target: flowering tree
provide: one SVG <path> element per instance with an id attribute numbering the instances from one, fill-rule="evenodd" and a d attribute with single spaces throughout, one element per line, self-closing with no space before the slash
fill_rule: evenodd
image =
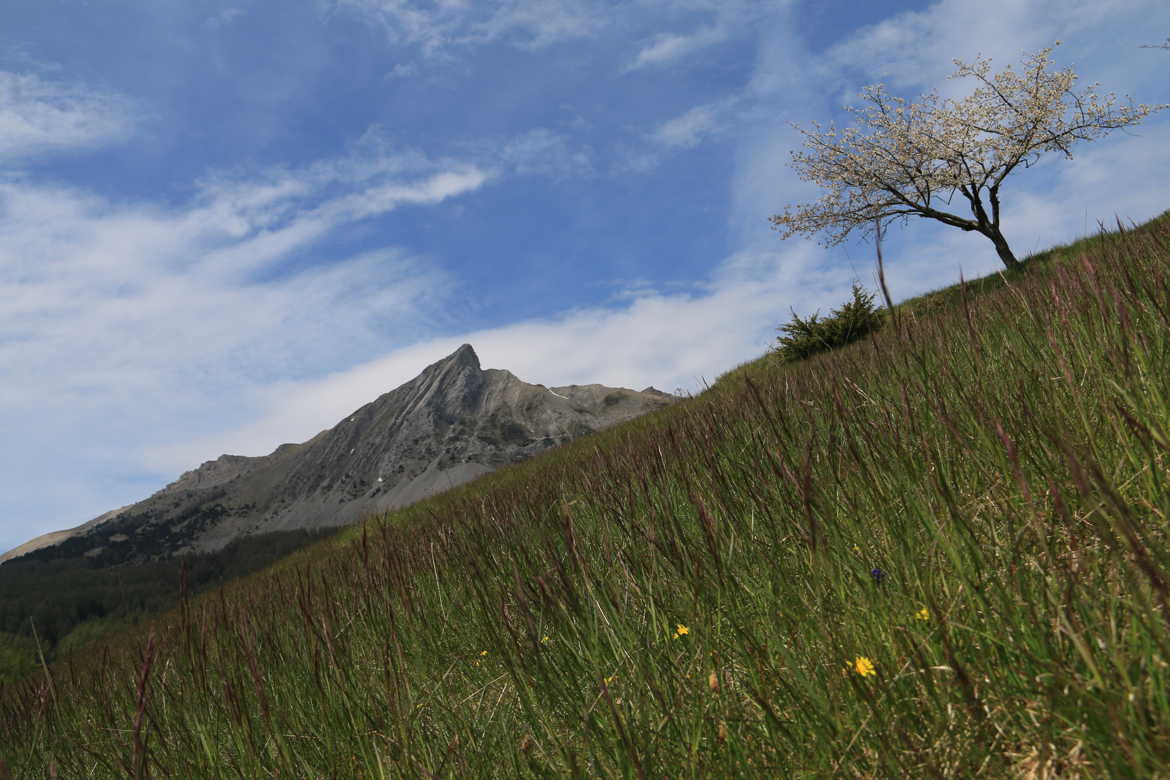
<path id="1" fill-rule="evenodd" d="M 988 237 L 1009 270 L 1020 265 L 1001 231 L 1001 186 L 1011 172 L 1031 166 L 1044 152 L 1059 152 L 1070 158 L 1073 143 L 1097 139 L 1110 131 L 1137 123 L 1162 106 L 1133 105 L 1128 99 L 1121 104 L 1113 94 L 1098 96 L 1095 84 L 1074 92 L 1076 75 L 1072 69 L 1051 70 L 1051 47 L 1029 56 L 1018 73 L 1010 67 L 992 75 L 990 60 L 981 57 L 969 65 L 956 60 L 955 78 L 972 78 L 976 83 L 973 93 L 959 100 L 943 99 L 933 92 L 912 103 L 886 93 L 881 84 L 864 88 L 865 106 L 850 109 L 857 126 L 841 129 L 813 124 L 812 129 L 796 128 L 805 136 L 804 150 L 793 152 L 791 165 L 802 179 L 819 184 L 827 193 L 815 202 L 793 206 L 769 219 L 782 236 L 824 234 L 826 246 L 840 243 L 857 227 L 867 236 L 893 220 L 923 217 Z M 955 205 L 968 207 L 969 215 L 952 209 Z"/>

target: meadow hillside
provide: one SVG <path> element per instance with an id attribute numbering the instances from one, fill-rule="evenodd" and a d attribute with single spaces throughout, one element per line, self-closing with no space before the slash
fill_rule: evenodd
<path id="1" fill-rule="evenodd" d="M 1170 213 L 1140 228 L 1085 240 L 1029 260 L 1023 271 L 941 291 L 901 306 L 878 333 L 846 348 L 787 365 L 766 357 L 728 374 L 702 395 L 349 531 L 182 607 L 151 625 L 95 645 L 0 691 L 0 776 L 225 778 L 560 776 L 1152 777 L 1170 775 L 1170 226 Z"/>

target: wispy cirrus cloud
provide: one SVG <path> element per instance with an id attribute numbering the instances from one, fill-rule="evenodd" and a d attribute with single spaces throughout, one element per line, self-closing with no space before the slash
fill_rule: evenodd
<path id="1" fill-rule="evenodd" d="M 453 46 L 504 41 L 526 49 L 539 49 L 563 42 L 614 33 L 621 37 L 632 35 L 640 43 L 626 70 L 667 65 L 750 29 L 754 22 L 789 5 L 791 0 L 639 0 L 620 3 L 591 0 L 494 0 L 473 3 L 466 0 L 331 0 L 330 9 L 354 14 L 384 29 L 391 41 L 416 45 L 432 54 Z M 678 25 L 683 31 L 662 29 Z"/>
<path id="2" fill-rule="evenodd" d="M 302 203 L 276 199 L 248 218 L 245 212 L 231 211 L 222 214 L 236 232 L 240 230 L 240 220 L 244 219 L 244 233 L 239 238 L 209 252 L 201 263 L 206 269 L 246 279 L 248 273 L 260 270 L 296 250 L 309 247 L 341 226 L 388 213 L 401 206 L 435 204 L 478 188 L 487 181 L 488 173 L 471 166 L 462 169 L 434 173 L 409 182 L 389 181 L 370 182 L 352 191 L 325 199 L 307 207 Z"/>
<path id="3" fill-rule="evenodd" d="M 238 19 L 246 14 L 246 11 L 241 8 L 235 7 L 227 7 L 208 17 L 204 22 L 205 27 L 213 29 L 230 26 Z"/>
<path id="4" fill-rule="evenodd" d="M 542 48 L 562 41 L 589 37 L 602 31 L 609 22 L 604 13 L 604 9 L 593 3 L 582 2 L 578 0 L 547 0 L 537 3 L 526 0 L 507 0 L 490 17 L 473 27 L 472 37 L 490 41 L 512 36 L 518 44 L 531 48 Z"/>
<path id="5" fill-rule="evenodd" d="M 677 61 L 708 47 L 722 42 L 729 37 L 731 29 L 722 25 L 702 28 L 687 34 L 663 33 L 656 36 L 639 50 L 626 70 L 635 70 L 641 68 L 666 65 Z"/>
<path id="6" fill-rule="evenodd" d="M 472 3 L 461 0 L 436 0 L 432 2 L 415 2 L 411 0 L 333 0 L 332 9 L 354 14 L 382 28 L 393 42 L 418 45 L 426 53 L 435 54 L 449 46 L 483 43 L 505 40 L 521 47 L 539 49 L 562 41 L 592 36 L 608 25 L 610 16 L 602 4 L 585 0 L 546 0 L 536 3 L 525 0 L 498 0 Z"/>
<path id="7" fill-rule="evenodd" d="M 696 106 L 686 112 L 659 125 L 653 133 L 653 137 L 657 142 L 666 146 L 688 148 L 697 145 L 704 137 L 719 129 L 725 113 L 733 101 L 720 101 L 720 102 Z"/>
<path id="8" fill-rule="evenodd" d="M 33 72 L 20 73 L 0 71 L 0 163 L 48 153 L 74 149 L 86 149 L 128 140 L 135 130 L 139 114 L 133 102 L 122 95 L 81 85 L 49 80 Z"/>
<path id="9" fill-rule="evenodd" d="M 304 317 L 308 328 L 317 316 L 297 309 L 296 298 L 338 308 L 331 315 L 360 321 L 376 306 L 383 316 L 402 311 L 417 313 L 410 304 L 413 294 L 398 296 L 410 265 L 396 250 L 385 249 L 334 260 L 320 269 L 282 270 L 281 264 L 295 253 L 315 248 L 332 233 L 405 206 L 429 206 L 477 190 L 488 176 L 472 166 L 433 170 L 401 170 L 401 162 L 370 160 L 369 170 L 385 169 L 393 173 L 362 173 L 359 182 L 338 173 L 340 164 L 258 176 L 254 182 L 215 180 L 187 205 L 168 209 L 148 204 L 117 204 L 80 190 L 32 183 L 18 176 L 0 180 L 0 290 L 8 304 L 0 312 L 0 334 L 24 333 L 27 337 L 0 343 L 0 367 L 27 371 L 32 363 L 61 366 L 63 353 L 78 352 L 68 364 L 72 372 L 107 363 L 99 357 L 134 344 L 120 360 L 152 373 L 169 348 L 167 338 L 154 339 L 154 334 L 191 330 L 202 334 L 190 347 L 210 360 L 251 339 L 290 340 L 331 354 L 328 336 L 313 338 L 288 326 Z M 391 293 L 401 298 L 402 307 L 381 310 Z M 21 390 L 36 398 L 39 389 L 22 383 Z M 329 191 L 341 178 L 342 192 Z M 253 365 L 263 375 L 266 360 Z M 224 316 L 208 316 L 219 307 Z"/>
<path id="10" fill-rule="evenodd" d="M 665 19 L 667 25 L 683 28 L 660 30 L 642 41 L 633 58 L 626 67 L 627 71 L 670 66 L 695 56 L 704 50 L 724 43 L 734 38 L 748 36 L 762 20 L 776 17 L 793 4 L 787 0 L 644 0 L 635 4 L 650 20 Z"/>
<path id="11" fill-rule="evenodd" d="M 989 0 L 977 6 L 963 0 L 940 0 L 924 9 L 899 13 L 852 33 L 825 54 L 826 63 L 872 80 L 885 82 L 896 88 L 951 87 L 945 80 L 954 70 L 953 59 L 971 60 L 980 54 L 1004 65 L 1018 61 L 1022 52 L 1049 46 L 1060 40 L 1073 42 L 1104 29 L 1112 30 L 1109 47 L 1127 60 L 1144 40 L 1146 26 L 1142 21 L 1167 16 L 1166 4 L 1155 0 L 1068 0 L 1056 14 L 1047 3 L 1010 0 Z M 1101 57 L 1091 56 L 1100 71 L 1112 68 Z M 1124 58 L 1113 57 L 1115 63 Z"/>
<path id="12" fill-rule="evenodd" d="M 597 174 L 595 150 L 588 144 L 563 133 L 543 127 L 536 127 L 500 142 L 490 142 L 478 145 L 477 153 L 494 166 L 499 166 L 509 174 L 521 176 L 544 176 L 556 180 L 589 178 Z"/>

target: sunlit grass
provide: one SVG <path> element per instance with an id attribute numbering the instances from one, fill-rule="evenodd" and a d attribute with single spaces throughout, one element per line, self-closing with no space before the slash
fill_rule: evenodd
<path id="1" fill-rule="evenodd" d="M 541 775 L 700 776 L 1154 776 L 1170 772 L 1170 608 L 1167 469 L 1170 456 L 1170 218 L 1139 230 L 1082 241 L 1023 272 L 920 299 L 869 340 L 792 365 L 765 359 L 730 372 L 700 397 L 556 451 L 307 550 L 275 570 L 195 600 L 150 629 L 102 645 L 0 694 L 0 755 L 15 776 L 108 777 L 348 777 Z"/>

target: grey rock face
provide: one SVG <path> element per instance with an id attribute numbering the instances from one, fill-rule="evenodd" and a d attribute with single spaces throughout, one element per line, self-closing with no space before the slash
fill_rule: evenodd
<path id="1" fill-rule="evenodd" d="M 285 444 L 262 458 L 226 455 L 197 467 L 142 502 L 111 512 L 73 530 L 46 535 L 0 557 L 0 561 L 38 549 L 38 555 L 91 556 L 102 562 L 116 563 L 192 551 L 213 551 L 244 535 L 273 531 L 339 526 L 358 521 L 367 515 L 403 506 L 576 438 L 673 403 L 675 397 L 650 388 L 640 391 L 589 384 L 550 388 L 523 382 L 508 371 L 482 368 L 471 345 L 463 345 L 448 357 L 426 368 L 419 376 L 357 410 L 333 427 L 300 444 Z"/>

